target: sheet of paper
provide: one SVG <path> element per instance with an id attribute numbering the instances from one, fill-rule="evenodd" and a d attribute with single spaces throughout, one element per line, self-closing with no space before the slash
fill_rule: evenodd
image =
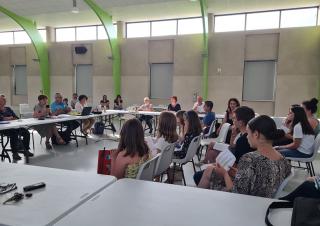
<path id="1" fill-rule="evenodd" d="M 216 142 L 213 147 L 214 150 L 221 151 L 221 152 L 227 150 L 229 150 L 229 144 L 222 143 Z"/>
<path id="2" fill-rule="evenodd" d="M 234 155 L 228 150 L 226 150 L 222 152 L 217 156 L 216 161 L 218 163 L 228 171 L 233 165 L 235 163 L 236 159 Z"/>

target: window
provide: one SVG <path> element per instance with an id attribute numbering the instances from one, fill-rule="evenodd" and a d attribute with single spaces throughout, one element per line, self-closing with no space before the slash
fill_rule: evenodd
<path id="1" fill-rule="evenodd" d="M 161 36 L 172 35 L 176 35 L 177 31 L 177 21 L 175 20 L 169 20 L 165 21 L 158 21 L 152 22 L 151 27 L 152 25 L 152 36 Z"/>
<path id="2" fill-rule="evenodd" d="M 41 36 L 43 41 L 46 42 L 47 40 L 46 34 L 46 30 L 44 29 L 40 29 L 38 30 L 40 34 L 40 36 Z"/>
<path id="3" fill-rule="evenodd" d="M 276 61 L 246 61 L 245 64 L 244 74 L 243 93 L 243 100 L 248 101 L 273 101 L 274 99 L 275 82 L 276 70 Z"/>
<path id="4" fill-rule="evenodd" d="M 178 35 L 193 34 L 202 33 L 203 31 L 203 27 L 202 18 L 192 18 L 190 19 L 182 19 L 178 20 Z"/>
<path id="5" fill-rule="evenodd" d="M 246 29 L 247 30 L 267 29 L 270 29 L 279 28 L 279 25 L 280 11 L 272 11 L 272 12 L 252 13 L 247 14 Z"/>
<path id="6" fill-rule="evenodd" d="M 305 9 L 285 10 L 284 9 L 281 13 L 281 28 L 296 27 L 312 26 L 316 26 L 317 24 L 317 18 L 318 8 L 307 8 Z"/>
<path id="7" fill-rule="evenodd" d="M 22 95 L 26 96 L 27 94 L 27 81 L 26 66 L 24 65 L 15 65 L 13 69 L 14 71 L 14 95 Z"/>
<path id="8" fill-rule="evenodd" d="M 87 27 L 76 27 L 76 40 L 80 41 L 87 40 L 96 40 L 97 38 L 97 27 L 95 26 L 89 26 Z"/>
<path id="9" fill-rule="evenodd" d="M 150 37 L 150 22 L 140 22 L 136 23 L 127 23 L 127 38 L 144 37 Z"/>
<path id="10" fill-rule="evenodd" d="M 0 35 L 0 45 L 14 44 L 13 43 L 13 32 L 1 32 Z"/>
<path id="11" fill-rule="evenodd" d="M 17 44 L 22 44 L 31 43 L 31 40 L 28 35 L 25 31 L 16 31 L 18 32 L 14 32 L 14 43 Z"/>
<path id="12" fill-rule="evenodd" d="M 107 33 L 106 32 L 104 26 L 97 26 L 98 34 L 98 40 L 104 39 L 108 39 Z"/>
<path id="13" fill-rule="evenodd" d="M 75 27 L 71 27 L 73 28 L 56 28 L 56 41 L 58 42 L 71 41 L 75 41 Z"/>
<path id="14" fill-rule="evenodd" d="M 219 32 L 236 31 L 241 31 L 245 29 L 245 14 L 238 14 L 236 15 L 217 16 L 215 18 L 215 32 Z"/>
<path id="15" fill-rule="evenodd" d="M 172 92 L 173 86 L 172 88 L 173 80 L 173 64 L 151 64 L 150 67 L 150 96 L 151 98 L 164 99 L 168 99 L 172 96 Z"/>

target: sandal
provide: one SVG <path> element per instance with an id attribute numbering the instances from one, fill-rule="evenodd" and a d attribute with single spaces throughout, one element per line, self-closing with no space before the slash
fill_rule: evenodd
<path id="1" fill-rule="evenodd" d="M 65 145 L 66 143 L 60 136 L 57 140 L 57 144 L 60 145 Z"/>
<path id="2" fill-rule="evenodd" d="M 52 144 L 51 146 L 50 142 L 45 142 L 46 148 L 47 150 L 51 150 L 52 148 Z"/>

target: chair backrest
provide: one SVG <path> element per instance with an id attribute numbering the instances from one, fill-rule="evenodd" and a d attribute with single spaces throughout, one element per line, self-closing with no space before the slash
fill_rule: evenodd
<path id="1" fill-rule="evenodd" d="M 164 150 L 161 150 L 161 155 L 160 155 L 156 165 L 154 176 L 158 176 L 165 172 L 169 167 L 172 161 L 174 149 L 175 149 L 175 143 L 172 143 L 165 147 Z"/>
<path id="2" fill-rule="evenodd" d="M 280 185 L 276 193 L 275 193 L 273 198 L 278 199 L 280 196 L 283 190 L 288 183 L 294 176 L 294 169 L 292 166 L 291 171 L 291 172 L 284 180 Z"/>
<path id="3" fill-rule="evenodd" d="M 30 104 L 19 104 L 19 109 L 20 117 L 23 118 L 28 118 L 32 117 L 33 112 L 29 105 Z"/>
<path id="4" fill-rule="evenodd" d="M 154 177 L 154 173 L 157 162 L 158 159 L 161 154 L 157 154 L 156 156 L 142 164 L 139 168 L 138 175 L 137 173 L 136 179 L 141 180 L 152 181 Z"/>
<path id="5" fill-rule="evenodd" d="M 283 123 L 285 119 L 285 117 L 272 117 L 272 118 L 276 124 L 277 128 L 279 129 L 283 127 Z"/>
<path id="6" fill-rule="evenodd" d="M 217 142 L 221 143 L 225 143 L 226 141 L 227 136 L 229 129 L 231 125 L 228 123 L 224 123 L 221 128 L 218 136 L 216 139 Z"/>
<path id="7" fill-rule="evenodd" d="M 215 132 L 215 127 L 217 120 L 214 120 L 211 124 L 211 125 L 207 134 L 204 135 L 208 137 L 209 136 L 214 132 Z"/>
<path id="8" fill-rule="evenodd" d="M 311 162 L 312 161 L 316 158 L 316 156 L 320 150 L 320 134 L 318 134 L 315 139 L 314 145 L 313 148 L 314 148 L 313 155 L 311 158 Z"/>
<path id="9" fill-rule="evenodd" d="M 201 137 L 201 135 L 194 137 L 189 145 L 186 155 L 184 159 L 186 162 L 192 160 L 194 156 L 195 156 L 198 149 L 200 145 Z"/>

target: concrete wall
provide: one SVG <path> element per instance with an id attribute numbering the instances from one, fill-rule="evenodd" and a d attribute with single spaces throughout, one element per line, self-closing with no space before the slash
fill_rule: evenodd
<path id="1" fill-rule="evenodd" d="M 244 61 L 249 60 L 277 59 L 276 93 L 274 102 L 253 102 L 243 101 L 243 104 L 251 106 L 260 114 L 283 115 L 287 113 L 289 105 L 318 95 L 318 82 L 320 75 L 320 28 L 311 28 L 296 28 L 264 31 L 244 32 L 212 33 L 209 39 L 209 92 L 208 99 L 213 100 L 215 104 L 215 111 L 221 113 L 226 109 L 227 100 L 231 97 L 235 97 L 242 101 L 242 93 Z M 192 107 L 194 93 L 201 93 L 201 69 L 202 35 L 187 35 L 150 38 L 124 39 L 121 45 L 122 65 L 122 94 L 126 106 L 133 104 L 140 104 L 145 96 L 149 96 L 149 80 L 150 74 L 149 63 L 166 62 L 173 61 L 174 65 L 173 86 L 173 94 L 178 96 L 179 101 L 186 110 Z M 110 100 L 113 101 L 112 61 L 107 57 L 111 55 L 110 49 L 105 41 L 95 41 L 91 42 L 79 42 L 51 43 L 49 51 L 51 66 L 51 84 L 52 96 L 56 92 L 60 92 L 70 98 L 74 89 L 74 63 L 72 46 L 80 44 L 88 44 L 93 46 L 90 50 L 90 61 L 93 65 L 93 103 L 97 104 L 103 94 L 107 94 Z M 35 52 L 32 45 L 26 45 L 26 59 L 28 79 L 28 102 L 33 105 L 41 89 L 38 62 L 31 60 L 36 58 Z M 11 78 L 10 60 L 8 56 L 10 46 L 0 46 L 0 93 L 6 94 L 10 103 L 11 88 L 10 84 Z M 154 100 L 155 103 L 166 104 L 169 100 Z M 163 49 L 158 43 L 163 43 Z M 156 40 L 162 40 L 159 42 L 151 42 Z"/>

